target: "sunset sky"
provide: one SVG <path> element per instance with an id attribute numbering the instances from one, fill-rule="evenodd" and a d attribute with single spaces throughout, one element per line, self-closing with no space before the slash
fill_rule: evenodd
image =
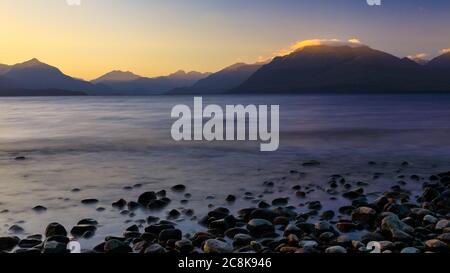
<path id="1" fill-rule="evenodd" d="M 384 0 L 382 7 L 369 7 L 364 0 L 326 0 L 320 1 L 280 0 L 82 0 L 82 6 L 68 6 L 65 0 L 0 0 L 0 63 L 12 64 L 36 57 L 42 61 L 59 67 L 64 72 L 75 77 L 91 79 L 114 69 L 129 70 L 144 76 L 166 75 L 179 69 L 213 72 L 236 62 L 254 62 L 272 57 L 277 53 L 287 49 L 299 41 L 309 39 L 358 39 L 374 48 L 386 51 L 402 57 L 407 55 L 428 54 L 419 56 L 434 57 L 441 49 L 450 48 L 450 0 Z"/>

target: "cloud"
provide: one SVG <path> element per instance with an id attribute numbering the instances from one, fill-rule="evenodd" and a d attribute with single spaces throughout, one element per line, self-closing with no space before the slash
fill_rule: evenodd
<path id="1" fill-rule="evenodd" d="M 425 53 L 418 53 L 414 55 L 411 55 L 407 56 L 407 58 L 416 62 L 420 64 L 424 64 L 428 62 L 429 60 L 428 61 L 429 54 Z"/>
<path id="2" fill-rule="evenodd" d="M 441 54 L 445 54 L 450 53 L 450 48 L 444 48 L 446 49 L 441 49 L 440 52 Z"/>
<path id="3" fill-rule="evenodd" d="M 275 56 L 284 56 L 296 51 L 300 50 L 306 47 L 313 46 L 327 45 L 330 46 L 349 46 L 354 47 L 359 46 L 363 46 L 362 42 L 357 38 L 352 38 L 347 41 L 343 41 L 339 39 L 313 39 L 298 41 L 289 47 L 290 48 L 280 50 L 280 51 L 274 53 Z"/>

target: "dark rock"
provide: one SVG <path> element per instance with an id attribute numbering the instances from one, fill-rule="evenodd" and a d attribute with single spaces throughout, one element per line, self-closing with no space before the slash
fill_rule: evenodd
<path id="1" fill-rule="evenodd" d="M 157 200 L 157 196 L 155 192 L 151 191 L 150 192 L 146 192 L 142 194 L 138 197 L 138 203 L 139 203 L 145 207 L 151 202 L 155 200 Z"/>
<path id="2" fill-rule="evenodd" d="M 374 224 L 377 217 L 377 212 L 373 209 L 369 207 L 359 207 L 353 211 L 351 217 L 352 217 L 352 221 L 359 223 L 365 224 L 372 225 Z"/>
<path id="3" fill-rule="evenodd" d="M 95 225 L 76 225 L 71 229 L 71 233 L 74 237 L 78 238 L 82 237 L 87 238 L 91 237 L 96 230 L 97 229 Z"/>
<path id="4" fill-rule="evenodd" d="M 19 242 L 18 246 L 22 248 L 32 248 L 37 246 L 41 244 L 43 242 L 40 240 L 34 239 L 30 239 L 26 238 L 28 239 L 24 239 Z"/>
<path id="5" fill-rule="evenodd" d="M 177 229 L 165 229 L 161 231 L 158 238 L 160 243 L 165 243 L 169 240 L 177 240 L 177 241 L 182 239 L 182 234 L 181 230 Z"/>
<path id="6" fill-rule="evenodd" d="M 181 214 L 178 210 L 174 209 L 173 209 L 169 211 L 168 214 L 168 218 L 171 219 L 175 219 L 179 218 Z"/>
<path id="7" fill-rule="evenodd" d="M 165 208 L 169 203 L 167 200 L 157 199 L 159 200 L 154 200 L 150 201 L 147 205 L 147 208 L 153 210 L 157 210 Z"/>
<path id="8" fill-rule="evenodd" d="M 100 201 L 96 199 L 85 199 L 80 202 L 85 205 L 91 205 L 96 204 Z"/>
<path id="9" fill-rule="evenodd" d="M 17 225 L 12 225 L 8 230 L 9 233 L 16 234 L 20 234 L 24 233 L 24 229 L 21 226 Z"/>
<path id="10" fill-rule="evenodd" d="M 274 219 L 279 216 L 278 214 L 271 210 L 267 209 L 254 209 L 250 214 L 250 219 L 264 219 L 270 222 L 273 222 Z"/>
<path id="11" fill-rule="evenodd" d="M 117 201 L 112 203 L 112 205 L 114 208 L 123 209 L 127 204 L 126 200 L 122 199 L 121 199 Z"/>
<path id="12" fill-rule="evenodd" d="M 182 184 L 178 184 L 178 185 L 173 186 L 171 189 L 176 192 L 181 192 L 186 190 L 186 186 Z"/>
<path id="13" fill-rule="evenodd" d="M 14 158 L 16 159 L 14 160 L 19 161 L 23 161 L 27 159 L 25 156 L 18 156 Z"/>
<path id="14" fill-rule="evenodd" d="M 45 236 L 47 237 L 56 236 L 67 236 L 67 232 L 65 228 L 61 224 L 57 223 L 50 223 L 46 228 L 45 232 Z"/>
<path id="15" fill-rule="evenodd" d="M 149 246 L 145 251 L 146 254 L 162 254 L 167 252 L 161 245 L 157 244 L 153 244 Z"/>
<path id="16" fill-rule="evenodd" d="M 185 240 L 180 240 L 175 243 L 175 246 L 177 250 L 181 253 L 191 253 L 194 248 L 192 242 L 190 240 L 184 239 Z"/>
<path id="17" fill-rule="evenodd" d="M 309 160 L 311 161 L 307 161 L 302 164 L 302 166 L 306 167 L 319 166 L 320 164 L 320 162 L 315 160 Z"/>
<path id="18" fill-rule="evenodd" d="M 272 202 L 272 205 L 275 206 L 284 206 L 288 204 L 288 202 L 289 198 L 276 198 L 278 199 L 274 199 Z"/>
<path id="19" fill-rule="evenodd" d="M 43 206 L 38 205 L 38 206 L 33 207 L 33 210 L 36 212 L 41 213 L 47 211 L 47 208 Z"/>
<path id="20" fill-rule="evenodd" d="M 231 228 L 225 231 L 224 235 L 232 239 L 234 238 L 236 234 L 249 234 L 249 231 L 246 229 L 238 227 L 233 227 L 235 228 Z"/>
<path id="21" fill-rule="evenodd" d="M 233 195 L 229 195 L 226 197 L 226 201 L 229 202 L 235 202 L 236 201 L 236 197 Z"/>
<path id="22" fill-rule="evenodd" d="M 51 254 L 62 254 L 69 253 L 69 251 L 67 248 L 67 244 L 58 242 L 59 241 L 50 241 L 46 240 L 44 244 L 42 252 L 44 253 Z"/>
<path id="23" fill-rule="evenodd" d="M 229 253 L 233 252 L 233 247 L 227 243 L 219 240 L 213 239 L 208 239 L 204 244 L 203 249 L 205 253 Z"/>
<path id="24" fill-rule="evenodd" d="M 87 218 L 85 219 L 83 219 L 78 222 L 77 225 L 94 225 L 94 226 L 98 225 L 98 221 L 94 220 L 96 219 Z"/>
<path id="25" fill-rule="evenodd" d="M 12 236 L 8 236 L 10 237 L 0 237 L 0 251 L 10 251 L 19 244 L 20 240 L 18 237 Z"/>
<path id="26" fill-rule="evenodd" d="M 445 251 L 449 250 L 449 246 L 445 243 L 437 239 L 433 239 L 425 242 L 426 249 L 430 251 L 437 252 Z"/>
<path id="27" fill-rule="evenodd" d="M 233 239 L 233 246 L 237 248 L 241 248 L 250 245 L 250 244 L 253 240 L 253 239 L 250 235 L 246 234 L 238 233 L 240 234 L 236 234 Z"/>
<path id="28" fill-rule="evenodd" d="M 119 240 L 113 239 L 105 242 L 104 247 L 104 252 L 109 253 L 128 253 L 132 252 L 132 250 L 130 246 L 124 242 Z"/>
<path id="29" fill-rule="evenodd" d="M 340 222 L 336 224 L 336 228 L 340 231 L 344 233 L 346 233 L 354 231 L 358 229 L 358 226 L 356 224 L 349 222 Z"/>
<path id="30" fill-rule="evenodd" d="M 312 210 L 320 210 L 322 209 L 322 205 L 320 201 L 315 201 L 308 203 L 308 208 Z"/>
<path id="31" fill-rule="evenodd" d="M 331 246 L 333 247 L 328 247 L 325 251 L 325 253 L 330 254 L 343 254 L 347 253 L 347 251 L 344 247 L 340 246 Z"/>
<path id="32" fill-rule="evenodd" d="M 145 228 L 145 232 L 152 233 L 156 235 L 158 235 L 164 230 L 169 229 L 173 229 L 175 228 L 174 225 L 170 224 L 152 224 L 154 225 L 149 225 L 149 226 Z"/>
<path id="33" fill-rule="evenodd" d="M 275 229 L 272 223 L 264 219 L 253 219 L 248 222 L 247 227 L 247 228 L 252 236 L 256 237 L 260 237 L 264 235 L 269 233 L 273 233 Z"/>
<path id="34" fill-rule="evenodd" d="M 324 211 L 321 216 L 321 219 L 324 220 L 330 220 L 334 218 L 335 214 L 336 213 L 332 210 L 326 210 L 328 211 Z"/>

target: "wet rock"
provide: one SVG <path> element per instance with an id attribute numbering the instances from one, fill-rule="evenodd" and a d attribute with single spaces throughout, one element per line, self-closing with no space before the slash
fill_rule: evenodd
<path id="1" fill-rule="evenodd" d="M 444 233 L 440 235 L 439 235 L 437 239 L 439 239 L 441 241 L 446 242 L 444 243 L 450 244 L 450 232 L 448 233 Z"/>
<path id="2" fill-rule="evenodd" d="M 47 208 L 43 206 L 38 205 L 38 206 L 33 207 L 33 211 L 40 213 L 47 211 Z"/>
<path id="3" fill-rule="evenodd" d="M 264 219 L 253 219 L 248 222 L 247 227 L 251 235 L 258 238 L 264 235 L 269 233 L 273 233 L 275 231 L 274 227 L 272 223 Z"/>
<path id="4" fill-rule="evenodd" d="M 83 219 L 78 222 L 77 225 L 94 225 L 94 226 L 98 225 L 98 221 L 94 219 L 88 218 L 84 219 Z"/>
<path id="5" fill-rule="evenodd" d="M 93 199 L 94 198 L 90 199 L 85 199 L 80 202 L 85 205 L 91 205 L 96 204 L 100 201 L 97 199 Z"/>
<path id="6" fill-rule="evenodd" d="M 93 233 L 95 233 L 96 229 L 97 229 L 95 225 L 76 225 L 71 229 L 71 233 L 74 237 L 78 238 L 82 237 L 87 238 L 92 237 Z"/>
<path id="7" fill-rule="evenodd" d="M 341 195 L 344 197 L 351 200 L 354 199 L 355 199 L 363 195 L 364 193 L 364 189 L 362 188 L 359 188 L 346 192 L 343 194 Z"/>
<path id="8" fill-rule="evenodd" d="M 448 220 L 443 219 L 443 220 L 438 221 L 435 226 L 435 229 L 439 231 L 441 231 L 445 229 L 446 228 L 450 227 L 450 221 Z"/>
<path id="9" fill-rule="evenodd" d="M 254 209 L 250 214 L 250 219 L 264 219 L 270 222 L 273 222 L 274 219 L 279 216 L 278 214 L 271 210 L 267 209 Z"/>
<path id="10" fill-rule="evenodd" d="M 175 243 L 175 248 L 181 253 L 188 253 L 192 252 L 194 248 L 192 243 L 190 240 L 186 239 L 182 240 L 180 240 L 176 242 Z"/>
<path id="11" fill-rule="evenodd" d="M 126 200 L 122 199 L 121 199 L 117 201 L 112 203 L 112 205 L 114 208 L 123 209 L 127 204 Z"/>
<path id="12" fill-rule="evenodd" d="M 53 254 L 60 254 L 69 253 L 69 251 L 67 248 L 67 244 L 58 242 L 59 241 L 50 241 L 46 240 L 44 244 L 42 252 L 44 253 Z"/>
<path id="13" fill-rule="evenodd" d="M 423 222 L 425 225 L 430 224 L 436 224 L 438 221 L 439 220 L 435 217 L 431 215 L 426 215 L 425 217 L 424 215 Z"/>
<path id="14" fill-rule="evenodd" d="M 167 193 L 165 190 L 161 190 L 155 194 L 159 197 L 166 197 Z"/>
<path id="15" fill-rule="evenodd" d="M 131 201 L 127 203 L 127 207 L 129 211 L 136 211 L 138 209 L 143 207 L 142 204 L 141 204 L 137 202 Z"/>
<path id="16" fill-rule="evenodd" d="M 168 218 L 171 219 L 175 219 L 179 218 L 181 214 L 178 210 L 174 209 L 173 209 L 169 211 L 168 214 Z"/>
<path id="17" fill-rule="evenodd" d="M 274 199 L 272 202 L 272 205 L 275 206 L 286 206 L 288 203 L 289 198 L 276 198 L 278 199 Z"/>
<path id="18" fill-rule="evenodd" d="M 40 240 L 34 239 L 30 239 L 26 238 L 28 239 L 24 239 L 19 242 L 18 246 L 22 248 L 32 248 L 37 246 L 41 244 L 43 242 Z"/>
<path id="19" fill-rule="evenodd" d="M 56 223 L 51 223 L 46 227 L 45 232 L 45 237 L 58 236 L 67 236 L 67 232 L 65 228 L 61 224 L 54 222 Z"/>
<path id="20" fill-rule="evenodd" d="M 58 242 L 62 244 L 68 244 L 70 239 L 65 236 L 58 235 L 54 235 L 54 236 L 47 237 L 45 241 L 46 242 L 54 241 Z"/>
<path id="21" fill-rule="evenodd" d="M 355 224 L 351 222 L 339 222 L 336 224 L 336 228 L 340 231 L 344 233 L 348 233 L 354 231 L 358 229 L 358 226 Z"/>
<path id="22" fill-rule="evenodd" d="M 359 207 L 353 211 L 351 215 L 352 219 L 352 221 L 359 223 L 371 225 L 374 224 L 377 217 L 377 212 L 373 209 L 369 207 Z"/>
<path id="23" fill-rule="evenodd" d="M 19 161 L 25 161 L 27 158 L 24 156 L 18 156 L 14 158 L 16 159 L 14 160 Z"/>
<path id="24" fill-rule="evenodd" d="M 321 219 L 324 220 L 330 220 L 334 218 L 335 214 L 336 213 L 332 210 L 328 210 L 324 212 L 323 212 L 321 216 Z"/>
<path id="25" fill-rule="evenodd" d="M 400 253 L 405 254 L 416 254 L 421 253 L 419 249 L 412 247 L 405 247 L 407 248 L 403 248 Z"/>
<path id="26" fill-rule="evenodd" d="M 173 186 L 171 189 L 176 192 L 182 192 L 186 190 L 186 186 L 182 184 L 178 184 L 178 185 Z"/>
<path id="27" fill-rule="evenodd" d="M 128 253 L 132 252 L 132 250 L 130 246 L 121 240 L 113 239 L 105 242 L 104 247 L 104 252 L 109 253 Z"/>
<path id="28" fill-rule="evenodd" d="M 147 205 L 147 208 L 153 210 L 157 210 L 165 208 L 169 203 L 169 202 L 171 202 L 166 199 L 156 199 L 158 200 L 154 200 L 150 201 Z"/>
<path id="29" fill-rule="evenodd" d="M 152 233 L 156 235 L 159 235 L 163 230 L 170 229 L 174 229 L 175 227 L 174 225 L 170 224 L 152 224 L 154 225 L 149 225 L 149 226 L 145 228 L 145 232 Z"/>
<path id="30" fill-rule="evenodd" d="M 20 226 L 18 225 L 12 225 L 8 230 L 9 233 L 16 234 L 20 234 L 24 233 L 25 230 Z"/>
<path id="31" fill-rule="evenodd" d="M 295 195 L 300 198 L 305 198 L 306 196 L 306 192 L 302 191 L 296 191 Z"/>
<path id="32" fill-rule="evenodd" d="M 145 207 L 147 207 L 150 202 L 157 200 L 157 196 L 155 192 L 151 191 L 150 192 L 146 192 L 141 194 L 138 198 L 138 203 L 144 206 Z"/>
<path id="33" fill-rule="evenodd" d="M 320 164 L 320 162 L 316 160 L 311 160 L 304 162 L 302 165 L 302 166 L 307 167 L 319 166 Z"/>
<path id="34" fill-rule="evenodd" d="M 381 229 L 383 232 L 390 233 L 391 235 L 396 231 L 400 231 L 406 233 L 413 233 L 414 229 L 400 220 L 397 215 L 393 214 L 390 214 L 383 218 L 383 219 L 381 223 Z"/>
<path id="35" fill-rule="evenodd" d="M 347 253 L 347 251 L 344 247 L 340 246 L 331 246 L 333 247 L 328 247 L 325 251 L 325 253 L 330 254 L 343 254 Z"/>
<path id="36" fill-rule="evenodd" d="M 425 247 L 426 245 L 427 250 L 437 252 L 445 251 L 449 250 L 449 246 L 445 243 L 437 239 L 433 239 L 425 242 Z"/>
<path id="37" fill-rule="evenodd" d="M 289 224 L 289 218 L 284 216 L 280 216 L 276 217 L 273 221 L 274 226 L 275 225 L 279 225 L 286 226 Z"/>
<path id="38" fill-rule="evenodd" d="M 232 239 L 234 238 L 236 234 L 249 234 L 249 231 L 246 229 L 238 227 L 233 227 L 235 228 L 231 228 L 225 231 L 224 235 Z"/>
<path id="39" fill-rule="evenodd" d="M 314 225 L 315 229 L 315 231 L 319 234 L 326 232 L 334 231 L 331 225 L 328 222 L 324 221 L 319 221 Z"/>
<path id="40" fill-rule="evenodd" d="M 229 202 L 235 202 L 236 201 L 236 197 L 233 195 L 229 195 L 226 197 L 226 201 Z"/>
<path id="41" fill-rule="evenodd" d="M 20 241 L 20 240 L 18 237 L 14 236 L 10 236 L 6 237 L 0 237 L 0 251 L 11 251 L 13 248 L 17 246 Z"/>
<path id="42" fill-rule="evenodd" d="M 271 205 L 264 201 L 260 201 L 258 204 L 258 208 L 260 208 L 265 209 L 270 207 Z"/>
<path id="43" fill-rule="evenodd" d="M 165 229 L 160 232 L 158 239 L 160 243 L 165 243 L 169 240 L 177 240 L 177 241 L 182 239 L 182 234 L 181 230 L 177 229 Z"/>
<path id="44" fill-rule="evenodd" d="M 250 244 L 253 240 L 253 239 L 250 235 L 246 234 L 238 233 L 240 234 L 236 234 L 233 239 L 233 246 L 237 248 L 241 248 L 250 245 Z"/>
<path id="45" fill-rule="evenodd" d="M 322 205 L 320 201 L 312 201 L 314 202 L 309 202 L 308 204 L 308 208 L 312 210 L 320 210 L 322 209 Z"/>
<path id="46" fill-rule="evenodd" d="M 233 247 L 227 243 L 219 240 L 213 239 L 208 239 L 204 244 L 203 249 L 205 253 L 232 253 L 233 251 Z"/>
<path id="47" fill-rule="evenodd" d="M 144 253 L 149 254 L 162 254 L 168 252 L 165 249 L 165 248 L 158 244 L 153 244 L 146 248 L 146 249 Z"/>

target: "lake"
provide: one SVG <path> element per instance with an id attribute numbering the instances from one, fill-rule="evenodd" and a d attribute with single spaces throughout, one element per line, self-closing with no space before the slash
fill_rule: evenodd
<path id="1" fill-rule="evenodd" d="M 234 211 L 240 208 L 253 206 L 260 200 L 270 201 L 277 197 L 289 197 L 297 203 L 293 192 L 287 192 L 294 184 L 320 188 L 325 186 L 331 174 L 345 174 L 349 181 L 367 181 L 373 197 L 379 195 L 395 181 L 403 162 L 409 162 L 409 167 L 401 169 L 403 173 L 426 175 L 450 169 L 450 95 L 414 95 L 268 96 L 219 96 L 203 97 L 204 104 L 257 104 L 280 105 L 280 149 L 275 152 L 264 153 L 259 151 L 259 142 L 176 142 L 171 139 L 170 130 L 173 121 L 170 117 L 172 107 L 180 103 L 192 105 L 194 98 L 186 96 L 112 97 L 0 98 L 0 235 L 6 235 L 11 225 L 17 224 L 24 228 L 26 234 L 42 233 L 48 223 L 58 221 L 69 229 L 83 218 L 95 218 L 100 224 L 95 236 L 91 239 L 82 241 L 83 247 L 92 247 L 108 235 L 120 235 L 125 228 L 150 215 L 165 218 L 168 209 L 192 208 L 199 219 L 207 212 L 209 206 L 226 206 Z M 166 209 L 154 212 L 140 210 L 133 214 L 122 214 L 110 204 L 121 198 L 132 201 L 145 191 L 157 191 L 166 189 L 172 201 Z M 334 209 L 347 201 L 339 199 L 332 201 L 320 189 L 308 195 L 309 200 L 321 200 L 326 208 Z M 178 220 L 178 225 L 188 232 L 198 230 L 197 220 L 185 216 Z M 184 183 L 190 196 L 170 191 L 170 186 Z M 230 205 L 224 200 L 229 193 L 238 196 L 238 201 Z M 83 205 L 80 201 L 87 198 L 99 199 L 99 204 Z M 310 167 L 301 165 L 307 160 L 317 160 L 321 165 Z M 408 186 L 412 192 L 421 190 L 421 183 L 413 183 Z M 274 181 L 275 187 L 270 190 L 262 185 L 266 181 Z M 38 205 L 46 207 L 46 212 L 36 212 L 31 209 Z M 24 161 L 14 160 L 19 156 L 26 156 Z M 297 211 L 307 210 L 299 205 Z M 375 161 L 376 165 L 369 165 L 368 161 Z"/>

